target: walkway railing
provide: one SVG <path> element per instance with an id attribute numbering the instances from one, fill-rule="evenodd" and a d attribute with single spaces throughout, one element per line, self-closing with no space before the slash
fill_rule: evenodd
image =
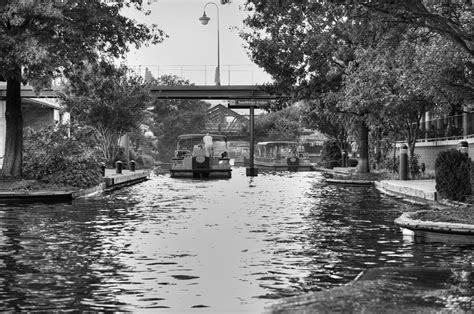
<path id="1" fill-rule="evenodd" d="M 174 75 L 187 80 L 196 85 L 215 85 L 215 81 L 216 65 L 128 65 L 134 74 L 147 78 L 151 77 L 156 78 L 165 75 Z M 271 76 L 262 69 L 255 65 L 245 64 L 232 64 L 230 65 L 221 65 L 220 73 L 221 85 L 252 85 L 268 83 L 272 82 Z"/>
<path id="2" fill-rule="evenodd" d="M 464 114 L 453 115 L 440 118 L 432 119 L 421 122 L 420 127 L 417 133 L 417 142 L 431 142 L 438 141 L 459 140 L 463 139 L 474 138 L 474 112 L 468 112 Z M 404 140 L 401 136 L 396 142 L 403 142 Z M 464 130 L 464 129 L 466 129 L 466 134 Z"/>

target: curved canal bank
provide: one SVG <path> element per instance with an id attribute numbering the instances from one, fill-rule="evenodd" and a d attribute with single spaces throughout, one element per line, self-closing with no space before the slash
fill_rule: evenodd
<path id="1" fill-rule="evenodd" d="M 263 312 L 286 297 L 295 297 L 307 293 L 327 292 L 350 283 L 362 272 L 381 267 L 447 267 L 463 272 L 472 261 L 473 248 L 435 243 L 421 245 L 404 237 L 394 220 L 404 212 L 427 209 L 426 205 L 409 203 L 380 193 L 372 187 L 358 186 L 337 186 L 327 184 L 320 173 L 268 172 L 253 178 L 245 177 L 245 168 L 236 168 L 232 179 L 210 180 L 172 179 L 169 175 L 151 176 L 150 180 L 132 186 L 64 204 L 0 205 L 0 274 L 4 280 L 0 286 L 0 309 L 4 311 L 37 311 L 60 310 L 93 311 L 181 312 L 185 311 L 220 312 L 228 311 Z M 433 290 L 425 290 L 414 300 L 403 301 L 430 310 L 446 306 L 473 293 L 463 280 L 442 279 L 439 283 L 448 293 L 433 296 Z M 411 284 L 400 282 L 397 287 L 409 288 Z"/>

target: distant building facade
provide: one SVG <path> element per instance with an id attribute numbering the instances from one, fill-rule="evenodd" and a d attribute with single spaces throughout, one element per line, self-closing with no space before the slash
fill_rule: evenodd
<path id="1" fill-rule="evenodd" d="M 424 163 L 427 170 L 434 170 L 437 156 L 439 152 L 454 148 L 458 148 L 460 142 L 464 141 L 468 142 L 469 148 L 469 155 L 474 161 L 474 104 L 463 106 L 461 112 L 451 115 L 445 115 L 441 117 L 435 117 L 432 113 L 428 112 L 422 117 L 421 122 L 420 130 L 415 148 L 415 155 L 418 155 L 420 164 Z M 402 141 L 396 143 L 398 152 L 401 145 L 406 143 Z"/>

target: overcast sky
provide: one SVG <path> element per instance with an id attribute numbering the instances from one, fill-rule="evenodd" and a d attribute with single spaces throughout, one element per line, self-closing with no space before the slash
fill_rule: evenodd
<path id="1" fill-rule="evenodd" d="M 184 76 L 198 84 L 204 84 L 204 80 L 209 85 L 213 84 L 215 69 L 217 62 L 217 10 L 215 5 L 209 4 L 206 8 L 206 13 L 211 19 L 207 25 L 202 25 L 199 20 L 203 13 L 204 7 L 208 1 L 202 0 L 159 0 L 144 7 L 151 9 L 151 14 L 147 16 L 134 10 L 128 10 L 123 13 L 140 22 L 149 24 L 156 23 L 169 37 L 159 44 L 147 47 L 143 47 L 138 50 L 132 49 L 127 58 L 127 63 L 132 66 L 148 67 L 154 76 L 160 75 L 168 72 Z M 231 85 L 246 84 L 256 84 L 269 81 L 269 77 L 251 61 L 243 47 L 244 42 L 239 36 L 237 31 L 243 27 L 242 21 L 247 14 L 238 8 L 243 4 L 245 0 L 233 0 L 232 4 L 222 5 L 219 0 L 214 2 L 219 6 L 220 34 L 220 51 L 221 81 L 222 85 L 229 85 L 229 65 L 231 69 L 230 80 Z"/>

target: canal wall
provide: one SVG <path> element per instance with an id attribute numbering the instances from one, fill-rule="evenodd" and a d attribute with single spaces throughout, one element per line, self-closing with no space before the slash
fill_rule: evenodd
<path id="1" fill-rule="evenodd" d="M 458 149 L 460 140 L 458 138 L 457 140 L 429 141 L 417 142 L 416 144 L 414 153 L 419 156 L 419 164 L 424 163 L 427 171 L 434 171 L 435 167 L 435 162 L 437 157 L 440 152 L 451 149 Z M 468 141 L 469 149 L 468 153 L 472 160 L 474 158 L 474 138 L 469 138 L 465 139 L 461 139 L 464 141 Z M 400 154 L 400 146 L 397 142 L 396 153 L 398 157 Z"/>
<path id="2" fill-rule="evenodd" d="M 89 188 L 70 191 L 55 191 L 51 190 L 33 191 L 10 191 L 0 192 L 0 200 L 15 202 L 69 202 L 75 199 L 89 196 L 106 191 L 120 188 L 147 180 L 150 175 L 150 170 L 143 170 L 131 171 L 125 170 L 120 174 L 115 173 L 115 170 L 110 169 L 106 169 L 105 175 L 102 182 L 97 186 Z"/>
<path id="3" fill-rule="evenodd" d="M 375 181 L 374 184 L 377 189 L 385 193 L 389 192 L 399 196 L 412 198 L 419 199 L 427 201 L 437 201 L 438 197 L 437 192 L 435 186 L 435 180 L 384 180 L 382 181 Z"/>

